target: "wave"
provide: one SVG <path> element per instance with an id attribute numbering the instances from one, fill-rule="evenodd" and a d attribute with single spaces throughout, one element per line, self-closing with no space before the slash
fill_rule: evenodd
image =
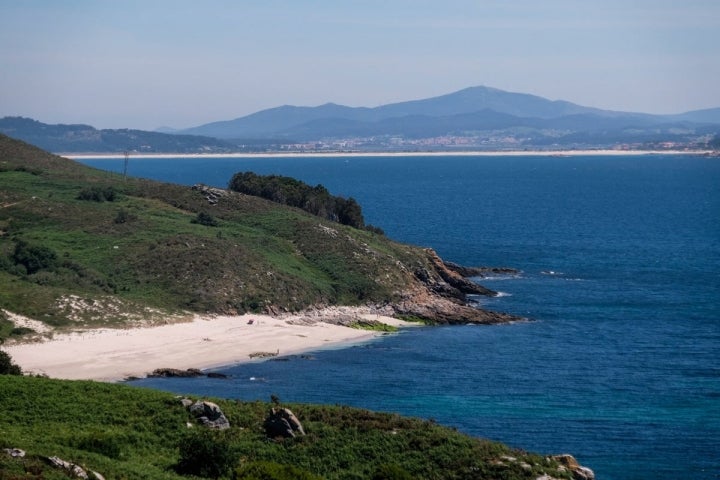
<path id="1" fill-rule="evenodd" d="M 515 280 L 525 278 L 520 274 L 509 274 L 505 275 L 483 276 L 469 277 L 477 283 L 481 283 L 485 281 L 492 281 L 511 280 Z"/>

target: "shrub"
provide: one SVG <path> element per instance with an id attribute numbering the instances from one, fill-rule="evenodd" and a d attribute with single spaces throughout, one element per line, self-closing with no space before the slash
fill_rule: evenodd
<path id="1" fill-rule="evenodd" d="M 120 459 L 122 454 L 123 444 L 121 439 L 106 432 L 98 431 L 94 431 L 89 433 L 81 435 L 75 439 L 76 446 L 83 450 L 100 454 L 113 459 Z"/>
<path id="2" fill-rule="evenodd" d="M 117 195 L 115 189 L 112 187 L 101 187 L 93 186 L 95 187 L 84 188 L 78 195 L 77 199 L 81 200 L 90 201 L 94 201 L 98 202 L 109 201 L 111 202 L 115 200 Z"/>
<path id="3" fill-rule="evenodd" d="M 218 226 L 218 221 L 213 217 L 209 214 L 205 212 L 201 212 L 190 222 L 193 223 L 200 224 L 205 226 L 209 226 L 213 227 Z"/>
<path id="4" fill-rule="evenodd" d="M 120 209 L 117 214 L 113 221 L 114 221 L 115 224 L 122 224 L 136 220 L 137 218 L 136 216 L 129 213 L 128 211 L 124 209 Z"/>
<path id="5" fill-rule="evenodd" d="M 22 371 L 20 367 L 12 362 L 11 356 L 7 353 L 1 350 L 0 351 L 0 375 L 22 375 Z"/>
<path id="6" fill-rule="evenodd" d="M 373 474 L 372 479 L 375 480 L 413 480 L 415 477 L 405 470 L 398 466 L 393 464 L 386 464 L 378 466 Z"/>
<path id="7" fill-rule="evenodd" d="M 29 275 L 44 269 L 51 269 L 57 264 L 57 256 L 54 251 L 46 247 L 42 246 L 31 245 L 20 239 L 16 244 L 12 258 L 16 265 L 23 265 Z"/>
<path id="8" fill-rule="evenodd" d="M 221 433 L 204 430 L 200 430 L 186 436 L 179 444 L 180 459 L 176 467 L 178 473 L 214 478 L 218 478 L 226 473 L 237 461 L 236 455 L 232 450 L 230 443 Z"/>
<path id="9" fill-rule="evenodd" d="M 28 334 L 37 333 L 32 328 L 24 327 L 16 327 L 11 330 L 10 335 L 13 336 L 20 336 Z"/>
<path id="10" fill-rule="evenodd" d="M 291 465 L 282 465 L 274 462 L 258 461 L 239 467 L 235 472 L 234 479 L 239 480 L 321 480 L 321 478 L 307 471 Z"/>
<path id="11" fill-rule="evenodd" d="M 385 233 L 384 230 L 379 227 L 369 224 L 367 224 L 364 229 L 370 232 L 379 235 L 383 235 L 384 237 Z"/>

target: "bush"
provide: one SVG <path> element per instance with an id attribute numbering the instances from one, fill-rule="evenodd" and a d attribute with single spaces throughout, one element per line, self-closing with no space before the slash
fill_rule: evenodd
<path id="1" fill-rule="evenodd" d="M 176 467 L 178 473 L 203 477 L 218 478 L 226 473 L 237 461 L 236 455 L 232 450 L 230 443 L 221 433 L 205 430 L 201 430 L 186 436 L 179 444 L 180 459 Z"/>
<path id="2" fill-rule="evenodd" d="M 235 472 L 234 479 L 239 480 L 321 480 L 321 478 L 307 471 L 291 465 L 283 465 L 272 462 L 262 462 L 258 461 L 239 467 Z"/>
<path id="3" fill-rule="evenodd" d="M 16 265 L 23 265 L 29 275 L 41 270 L 54 268 L 57 262 L 57 256 L 54 251 L 46 247 L 31 245 L 20 239 L 16 244 L 12 259 Z"/>
<path id="4" fill-rule="evenodd" d="M 123 440 L 106 432 L 98 431 L 94 431 L 89 433 L 81 435 L 75 438 L 75 443 L 77 447 L 83 450 L 98 453 L 112 459 L 120 459 L 122 454 L 123 446 Z"/>
<path id="5" fill-rule="evenodd" d="M 398 466 L 393 464 L 386 464 L 377 467 L 372 477 L 373 480 L 412 480 L 416 478 L 405 470 Z"/>
<path id="6" fill-rule="evenodd" d="M 20 367 L 12 362 L 11 356 L 7 353 L 1 350 L 0 351 L 0 375 L 22 375 L 22 371 Z"/>
<path id="7" fill-rule="evenodd" d="M 117 197 L 115 189 L 112 187 L 98 187 L 96 186 L 83 189 L 78 195 L 77 199 L 81 200 L 101 202 L 106 201 L 114 201 Z"/>
<path id="8" fill-rule="evenodd" d="M 209 214 L 204 212 L 200 212 L 191 222 L 192 223 L 200 224 L 205 226 L 209 226 L 213 227 L 218 226 L 218 221 L 213 217 Z"/>
<path id="9" fill-rule="evenodd" d="M 115 224 L 122 224 L 136 220 L 137 218 L 136 216 L 129 213 L 128 211 L 124 209 L 120 209 L 117 214 L 113 221 L 114 221 Z"/>

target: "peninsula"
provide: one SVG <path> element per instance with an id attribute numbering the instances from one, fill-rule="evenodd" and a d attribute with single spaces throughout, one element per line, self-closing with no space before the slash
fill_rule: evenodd
<path id="1" fill-rule="evenodd" d="M 350 226 L 248 194 L 197 185 L 192 188 L 102 172 L 7 137 L 0 137 L 0 301 L 0 337 L 6 340 L 5 347 L 25 370 L 61 378 L 112 380 L 143 375 L 157 368 L 204 368 L 247 361 L 255 351 L 291 353 L 343 342 L 365 340 L 376 330 L 392 329 L 409 321 L 432 323 L 501 323 L 519 319 L 510 315 L 478 309 L 467 296 L 496 294 L 463 277 L 455 265 L 445 263 L 434 251 L 394 242 L 373 227 L 365 227 L 357 204 L 323 194 L 328 202 L 350 208 L 354 221 Z"/>

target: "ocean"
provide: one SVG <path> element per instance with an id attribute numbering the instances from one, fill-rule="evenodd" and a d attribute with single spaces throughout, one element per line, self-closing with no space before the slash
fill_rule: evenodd
<path id="1" fill-rule="evenodd" d="M 494 439 L 522 449 L 543 453 L 571 453 L 604 480 L 720 479 L 720 159 L 681 155 L 544 157 L 532 156 L 431 156 L 175 159 L 130 159 L 127 174 L 188 185 L 199 182 L 224 188 L 233 174 L 240 171 L 293 176 L 313 185 L 321 183 L 334 194 L 355 198 L 361 204 L 366 222 L 382 228 L 394 240 L 434 248 L 444 259 L 470 266 L 504 266 L 519 269 L 521 274 L 477 280 L 502 294 L 482 301 L 484 307 L 527 317 L 531 321 L 506 325 L 412 328 L 365 343 L 293 357 L 222 368 L 232 379 L 142 379 L 132 384 L 177 392 L 247 400 L 268 400 L 272 393 L 289 402 L 338 403 L 432 419 L 475 436 Z M 123 160 L 84 160 L 86 164 L 121 173 Z"/>

